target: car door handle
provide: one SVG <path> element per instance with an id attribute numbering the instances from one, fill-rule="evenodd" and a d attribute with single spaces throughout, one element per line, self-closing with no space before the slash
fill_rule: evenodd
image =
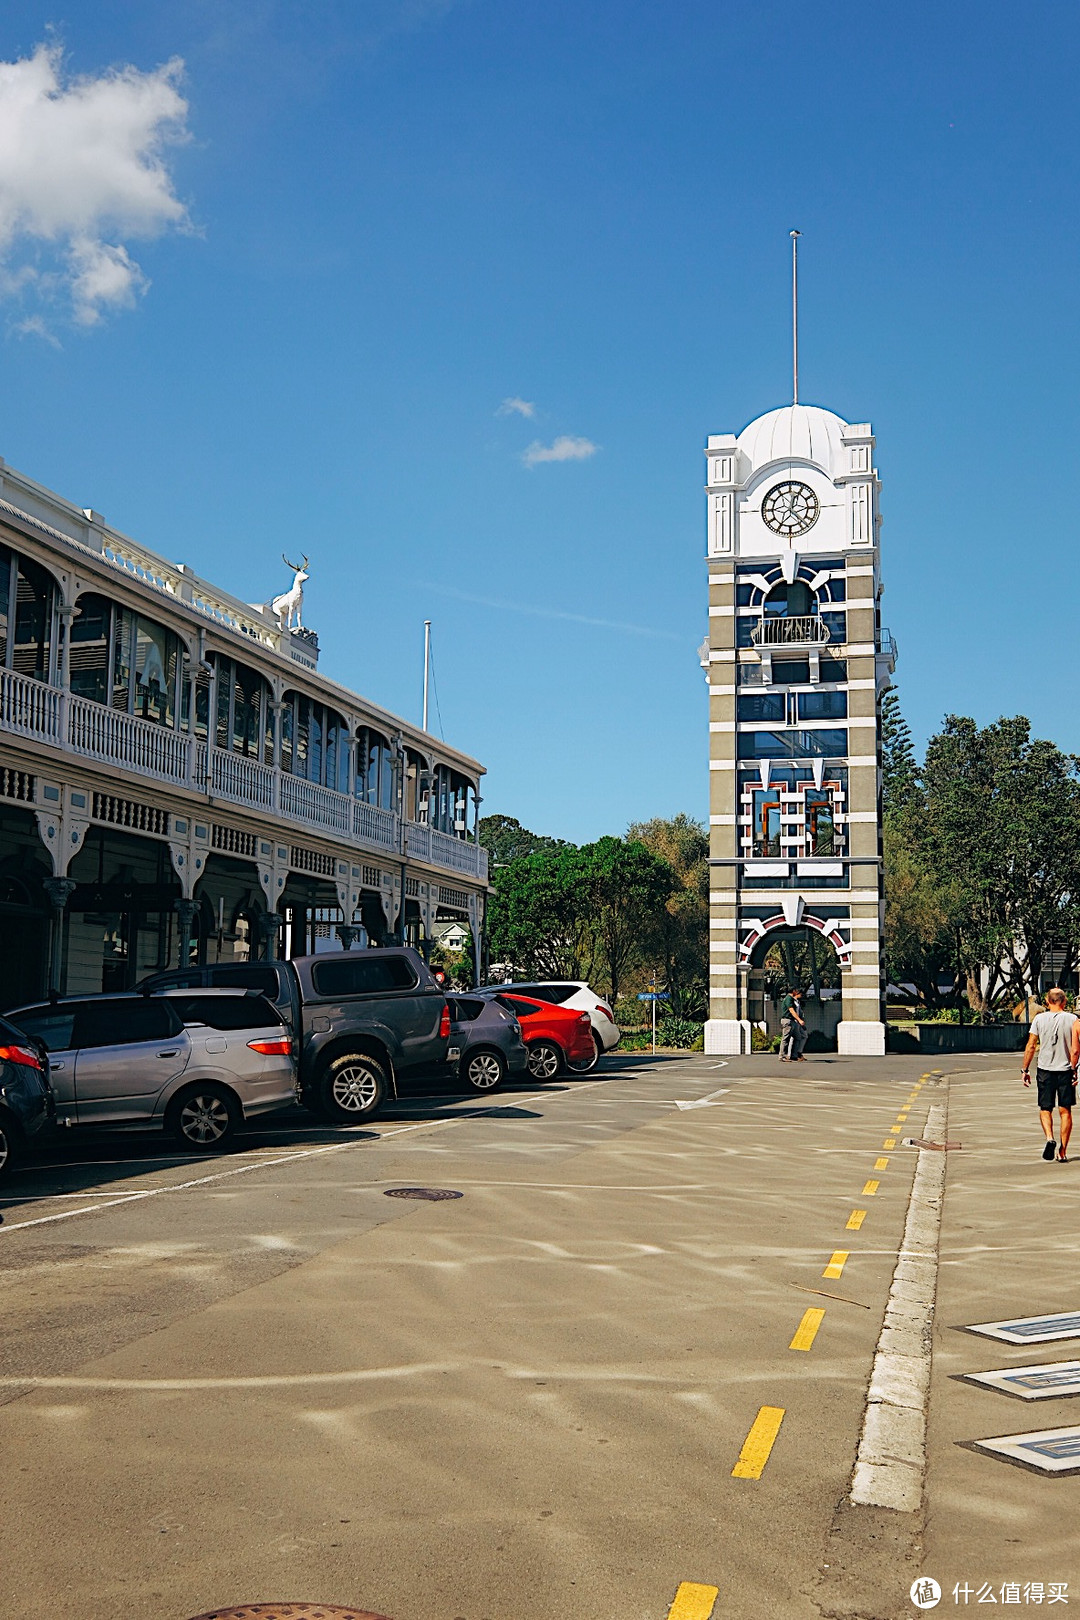
<path id="1" fill-rule="evenodd" d="M 169 1049 L 161 1051 L 157 1054 L 159 1058 L 168 1058 L 178 1055 L 178 1049 Z"/>
<path id="2" fill-rule="evenodd" d="M 50 1072 L 58 1072 L 64 1070 L 65 1064 L 63 1061 L 59 1062 L 51 1061 L 49 1066 Z"/>

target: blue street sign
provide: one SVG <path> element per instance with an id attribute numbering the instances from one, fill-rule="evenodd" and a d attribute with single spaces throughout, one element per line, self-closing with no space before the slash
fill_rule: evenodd
<path id="1" fill-rule="evenodd" d="M 670 993 L 666 992 L 652 992 L 648 993 L 639 993 L 637 999 L 644 1001 L 660 1001 L 670 999 Z"/>

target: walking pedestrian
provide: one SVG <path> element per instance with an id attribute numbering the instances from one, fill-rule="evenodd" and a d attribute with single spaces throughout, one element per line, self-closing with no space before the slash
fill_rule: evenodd
<path id="1" fill-rule="evenodd" d="M 802 1050 L 807 1038 L 808 1033 L 802 1011 L 802 990 L 797 988 L 788 993 L 783 999 L 781 1005 L 781 1033 L 780 1056 L 781 1061 L 804 1061 Z"/>
<path id="2" fill-rule="evenodd" d="M 1032 1020 L 1023 1058 L 1022 1080 L 1025 1087 L 1031 1087 L 1030 1066 L 1038 1049 L 1036 1080 L 1040 1119 L 1046 1139 L 1042 1154 L 1043 1160 L 1065 1162 L 1072 1128 L 1072 1111 L 1076 1097 L 1076 1070 L 1080 1054 L 1080 1023 L 1075 1014 L 1067 1011 L 1065 991 L 1055 988 L 1046 993 L 1046 1010 L 1037 1014 Z M 1060 1125 L 1060 1145 L 1055 1144 L 1053 1111 L 1056 1105 L 1058 1109 Z"/>

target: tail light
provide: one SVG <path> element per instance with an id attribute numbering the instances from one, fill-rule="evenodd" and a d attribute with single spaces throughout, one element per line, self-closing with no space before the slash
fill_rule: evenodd
<path id="1" fill-rule="evenodd" d="M 449 1038 L 451 1029 L 451 1024 L 448 1004 L 444 1003 L 440 1020 L 439 1033 L 440 1038 Z"/>
<path id="2" fill-rule="evenodd" d="M 614 1024 L 614 1019 L 613 1012 L 604 1004 L 598 1003 L 596 1009 L 597 1012 Z"/>
<path id="3" fill-rule="evenodd" d="M 292 1051 L 292 1042 L 287 1036 L 280 1038 L 249 1041 L 247 1044 L 249 1048 L 263 1055 L 277 1055 L 290 1056 Z"/>
<path id="4" fill-rule="evenodd" d="M 38 1054 L 31 1048 L 19 1045 L 0 1046 L 0 1061 L 5 1061 L 43 1071 L 44 1066 Z"/>
<path id="5" fill-rule="evenodd" d="M 579 1022 L 587 1024 L 591 1024 L 591 1020 L 590 1015 L 586 1012 L 579 1013 Z"/>

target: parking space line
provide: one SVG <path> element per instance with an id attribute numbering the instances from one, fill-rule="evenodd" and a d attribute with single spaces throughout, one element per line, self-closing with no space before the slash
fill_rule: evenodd
<path id="1" fill-rule="evenodd" d="M 817 1333 L 825 1314 L 824 1308 L 808 1308 L 804 1314 L 790 1344 L 789 1349 L 801 1351 L 810 1351 Z"/>
<path id="2" fill-rule="evenodd" d="M 823 1278 L 839 1278 L 842 1274 L 844 1267 L 849 1256 L 850 1251 L 835 1251 L 822 1274 Z"/>
<path id="3" fill-rule="evenodd" d="M 759 1479 L 767 1463 L 787 1409 L 770 1406 L 762 1406 L 748 1434 L 732 1473 L 732 1478 Z"/>
<path id="4" fill-rule="evenodd" d="M 684 1582 L 679 1585 L 673 1602 L 669 1610 L 667 1620 L 710 1620 L 718 1593 L 718 1588 L 711 1586 L 689 1582 Z"/>

